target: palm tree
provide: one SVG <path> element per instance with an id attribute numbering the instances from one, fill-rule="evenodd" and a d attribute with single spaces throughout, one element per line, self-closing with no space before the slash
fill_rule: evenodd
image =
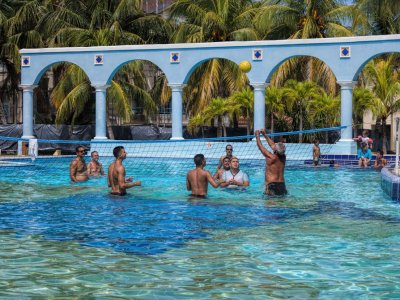
<path id="1" fill-rule="evenodd" d="M 176 31 L 172 38 L 172 42 L 216 42 L 240 40 L 255 40 L 259 39 L 258 33 L 254 28 L 252 24 L 252 20 L 262 3 L 249 0 L 205 0 L 201 1 L 183 0 L 176 0 L 169 9 L 170 19 L 176 23 Z M 237 65 L 230 61 L 218 59 L 213 59 L 204 63 L 195 70 L 191 77 L 185 90 L 184 98 L 187 103 L 186 107 L 189 112 L 194 115 L 197 111 L 202 110 L 209 104 L 212 98 L 219 97 L 229 97 L 234 91 L 243 89 L 247 81 L 247 77 L 239 69 Z"/>
<path id="2" fill-rule="evenodd" d="M 283 101 L 284 93 L 284 89 L 275 87 L 270 85 L 266 90 L 265 99 L 268 114 L 270 115 L 270 129 L 272 134 L 274 131 L 274 118 L 276 114 L 279 116 L 283 115 L 285 106 L 284 105 Z"/>
<path id="3" fill-rule="evenodd" d="M 308 116 L 313 127 L 321 128 L 326 127 L 332 127 L 336 126 L 339 122 L 340 116 L 340 101 L 339 97 L 322 91 L 317 97 L 310 100 L 307 105 Z M 328 133 L 326 130 L 325 135 L 325 139 L 328 143 Z"/>
<path id="4" fill-rule="evenodd" d="M 230 107 L 229 111 L 233 113 L 237 116 L 242 116 L 246 119 L 246 123 L 247 135 L 250 135 L 251 131 L 252 117 L 253 113 L 254 93 L 250 87 L 246 87 L 246 88 L 239 92 L 235 92 L 230 98 L 229 96 L 227 103 L 226 102 L 227 107 Z"/>
<path id="5" fill-rule="evenodd" d="M 225 137 L 227 136 L 226 129 L 225 118 L 228 117 L 228 112 L 231 112 L 232 108 L 233 107 L 229 106 L 227 100 L 223 98 L 219 97 L 215 98 L 213 98 L 211 102 L 207 108 L 203 111 L 204 117 L 206 121 L 211 121 L 212 119 L 216 119 L 217 121 L 217 136 L 220 137 L 223 135 Z"/>
<path id="6" fill-rule="evenodd" d="M 298 82 L 294 80 L 290 80 L 286 82 L 284 90 L 284 95 L 289 111 L 297 115 L 298 119 L 298 130 L 302 131 L 304 126 L 304 118 L 307 107 L 308 102 L 318 97 L 319 93 L 321 92 L 321 88 L 313 82 L 309 81 L 302 82 Z M 302 143 L 302 134 L 299 134 L 299 143 Z"/>
<path id="7" fill-rule="evenodd" d="M 400 20 L 398 15 L 400 8 L 400 1 L 382 0 L 356 0 L 356 6 L 357 10 L 363 13 L 362 20 L 366 20 L 367 22 L 364 21 L 363 24 L 369 30 L 368 33 L 371 34 L 395 34 L 400 33 Z"/>
<path id="8" fill-rule="evenodd" d="M 254 19 L 255 26 L 259 32 L 263 33 L 262 39 L 300 39 L 319 38 L 343 36 L 350 36 L 354 34 L 344 25 L 353 11 L 352 7 L 345 5 L 340 5 L 340 2 L 336 0 L 328 0 L 324 1 L 314 0 L 290 0 L 288 1 L 269 1 L 269 5 L 260 6 L 259 12 Z M 322 61 L 309 57 L 291 58 L 283 63 L 274 75 L 273 80 L 270 82 L 276 86 L 281 86 L 289 77 L 298 80 L 308 80 L 315 81 L 329 91 L 336 92 L 336 79 L 332 71 Z"/>
<path id="9" fill-rule="evenodd" d="M 383 144 L 382 149 L 386 154 L 387 150 L 387 145 L 386 124 L 387 118 L 400 109 L 400 88 L 399 73 L 393 62 L 396 56 L 390 56 L 387 60 L 381 59 L 374 59 L 367 64 L 364 70 L 367 80 L 367 86 L 372 86 L 372 92 L 375 94 L 376 98 L 372 107 L 372 112 L 376 118 L 381 120 Z"/>
<path id="10" fill-rule="evenodd" d="M 146 42 L 142 37 L 134 33 L 133 29 L 140 27 L 141 24 L 149 24 L 149 20 L 155 20 L 155 18 L 151 18 L 144 20 L 146 17 L 141 10 L 141 1 L 137 0 L 127 0 L 123 1 L 90 1 L 87 5 L 87 9 L 92 12 L 89 19 L 86 23 L 82 23 L 83 27 L 72 26 L 64 28 L 60 28 L 54 36 L 51 43 L 61 46 L 96 46 L 128 44 L 141 44 Z M 157 112 L 157 106 L 150 93 L 143 71 L 143 62 L 132 62 L 122 67 L 115 76 L 107 93 L 107 99 L 111 101 L 110 107 L 126 121 L 129 121 L 132 114 L 132 107 L 133 103 L 143 108 L 144 115 L 148 119 Z M 74 68 L 67 68 L 67 72 L 64 72 L 63 77 L 77 77 L 68 80 L 76 83 L 75 88 L 71 89 L 68 85 L 61 84 L 62 79 L 52 95 L 53 102 L 56 103 L 55 98 L 64 95 L 69 97 L 58 99 L 57 101 L 61 102 L 65 101 L 69 102 L 73 99 L 79 99 L 85 103 L 89 102 L 92 89 L 86 77 L 73 72 Z M 71 116 L 71 112 L 68 108 L 71 104 L 58 105 L 57 117 L 57 121 L 61 120 L 66 121 Z M 77 120 L 76 116 L 72 116 L 72 123 Z M 77 113 L 83 112 L 77 108 Z M 81 97 L 86 97 L 84 102 Z M 76 89 L 78 85 L 82 89 Z M 66 89 L 61 93 L 60 89 Z"/>
<path id="11" fill-rule="evenodd" d="M 353 91 L 353 113 L 354 131 L 353 136 L 357 136 L 357 125 L 362 123 L 363 119 L 364 113 L 369 110 L 370 111 L 374 110 L 376 101 L 377 101 L 376 96 L 371 90 L 366 88 L 362 86 L 356 86 Z"/>

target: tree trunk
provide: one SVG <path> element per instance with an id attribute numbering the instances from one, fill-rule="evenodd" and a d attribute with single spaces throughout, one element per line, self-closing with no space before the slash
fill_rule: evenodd
<path id="1" fill-rule="evenodd" d="M 108 135 L 111 140 L 115 140 L 114 134 L 112 128 L 111 122 L 109 118 L 106 118 L 107 128 Z"/>
<path id="2" fill-rule="evenodd" d="M 221 123 L 222 123 L 220 119 L 220 117 L 218 117 L 217 120 L 217 137 L 221 137 L 222 135 L 222 127 Z"/>
<path id="3" fill-rule="evenodd" d="M 299 130 L 302 131 L 303 129 L 303 115 L 302 108 L 300 108 L 300 112 L 299 116 L 300 120 L 299 121 Z M 299 143 L 302 143 L 303 139 L 302 133 L 300 133 L 299 136 Z"/>
<path id="4" fill-rule="evenodd" d="M 272 111 L 271 113 L 271 133 L 275 132 L 274 131 L 274 115 Z"/>
<path id="5" fill-rule="evenodd" d="M 386 126 L 386 119 L 388 118 L 384 117 L 386 118 L 382 118 L 381 122 L 382 122 L 381 126 L 382 130 L 382 150 L 384 154 L 387 154 L 387 149 L 386 145 L 387 143 Z"/>

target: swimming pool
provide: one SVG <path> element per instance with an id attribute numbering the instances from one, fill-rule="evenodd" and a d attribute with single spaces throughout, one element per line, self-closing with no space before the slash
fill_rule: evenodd
<path id="1" fill-rule="evenodd" d="M 70 185 L 68 175 L 69 159 L 52 159 L 50 165 L 46 159 L 39 159 L 35 166 L 14 169 L 0 168 L 0 211 L 0 297 L 26 296 L 31 297 L 113 297 L 151 299 L 208 298 L 260 299 L 271 298 L 400 298 L 400 270 L 398 263 L 400 256 L 400 216 L 399 203 L 393 201 L 381 191 L 379 172 L 355 168 L 288 168 L 286 172 L 287 185 L 290 195 L 281 199 L 269 200 L 262 197 L 264 169 L 263 161 L 241 161 L 241 168 L 250 175 L 251 187 L 245 192 L 209 188 L 209 198 L 205 200 L 190 200 L 185 189 L 185 174 L 193 165 L 192 160 L 166 160 L 155 168 L 151 160 L 133 158 L 126 173 L 142 181 L 143 187 L 132 189 L 127 197 L 109 196 L 105 178 L 95 179 L 83 184 Z M 215 161 L 210 161 L 208 169 L 215 170 Z M 110 160 L 102 160 L 106 166 Z"/>

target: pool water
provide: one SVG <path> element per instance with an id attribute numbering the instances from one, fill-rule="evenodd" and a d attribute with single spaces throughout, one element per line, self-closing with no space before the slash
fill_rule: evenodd
<path id="1" fill-rule="evenodd" d="M 231 299 L 308 298 L 338 299 L 345 298 L 400 298 L 400 204 L 385 196 L 380 187 L 380 173 L 372 169 L 338 168 L 290 167 L 285 171 L 289 196 L 277 199 L 266 199 L 263 195 L 264 161 L 242 162 L 241 168 L 249 174 L 251 185 L 245 192 L 209 188 L 209 198 L 204 200 L 190 199 L 185 188 L 185 174 L 193 165 L 192 160 L 165 160 L 156 166 L 151 160 L 126 159 L 127 173 L 142 181 L 143 187 L 130 189 L 127 197 L 109 196 L 105 178 L 94 179 L 82 184 L 70 184 L 68 175 L 69 159 L 41 159 L 32 167 L 0 169 L 0 297 L 77 297 L 161 299 L 227 298 Z M 211 161 L 207 169 L 215 171 L 215 162 Z M 110 160 L 105 159 L 103 164 L 108 165 Z"/>

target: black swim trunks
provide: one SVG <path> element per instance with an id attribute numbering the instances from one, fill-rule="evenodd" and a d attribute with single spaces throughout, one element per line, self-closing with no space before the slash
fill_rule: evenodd
<path id="1" fill-rule="evenodd" d="M 120 196 L 124 196 L 128 194 L 125 192 L 110 192 L 111 195 Z"/>
<path id="2" fill-rule="evenodd" d="M 272 182 L 267 184 L 266 193 L 267 195 L 272 196 L 282 196 L 287 194 L 288 193 L 284 182 Z"/>
<path id="3" fill-rule="evenodd" d="M 207 195 L 201 195 L 191 194 L 188 196 L 195 198 L 203 198 L 203 199 L 207 198 Z"/>

